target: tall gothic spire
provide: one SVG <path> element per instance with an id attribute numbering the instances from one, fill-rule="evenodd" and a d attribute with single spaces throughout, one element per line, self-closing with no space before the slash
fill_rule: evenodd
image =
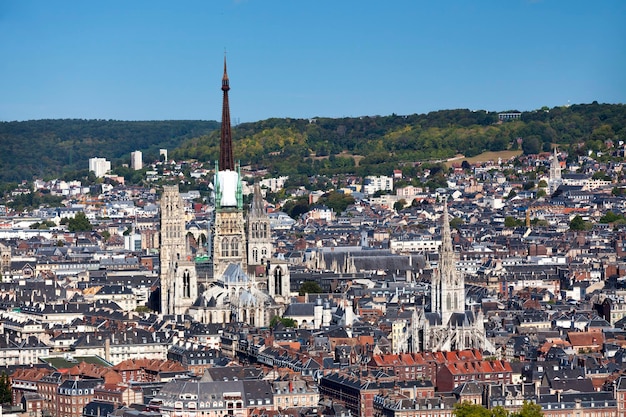
<path id="1" fill-rule="evenodd" d="M 442 254 L 447 253 L 453 253 L 453 248 L 452 243 L 451 234 L 447 204 L 447 198 L 444 198 L 443 205 L 444 206 L 443 219 L 442 246 L 441 250 Z"/>
<path id="2" fill-rule="evenodd" d="M 265 210 L 261 188 L 258 180 L 255 179 L 253 191 L 253 197 L 250 215 L 252 217 L 260 217 L 265 215 Z"/>
<path id="3" fill-rule="evenodd" d="M 220 149 L 219 170 L 223 171 L 228 170 L 234 171 L 235 169 L 233 156 L 233 152 L 230 115 L 228 94 L 229 88 L 229 81 L 227 73 L 226 57 L 224 57 L 224 72 L 222 81 L 223 101 L 221 131 Z"/>

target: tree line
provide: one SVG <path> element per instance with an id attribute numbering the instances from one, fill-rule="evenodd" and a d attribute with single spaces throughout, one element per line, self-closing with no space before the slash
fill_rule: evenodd
<path id="1" fill-rule="evenodd" d="M 572 158 L 592 152 L 607 151 L 626 136 L 626 106 L 622 104 L 594 104 L 583 104 L 524 112 L 519 120 L 500 122 L 497 112 L 461 109 L 436 111 L 426 114 L 304 119 L 276 118 L 238 125 L 233 129 L 234 151 L 236 157 L 244 165 L 267 169 L 270 175 L 310 176 L 317 174 L 330 176 L 342 173 L 362 176 L 388 174 L 394 169 L 410 170 L 418 162 L 443 160 L 459 154 L 469 157 L 488 151 L 520 149 L 527 154 L 546 152 L 556 145 L 568 152 Z M 0 123 L 0 184 L 38 178 L 56 178 L 85 170 L 90 157 L 106 157 L 117 167 L 129 162 L 130 152 L 137 150 L 143 151 L 145 161 L 157 161 L 159 148 L 167 148 L 175 160 L 196 159 L 212 167 L 219 154 L 219 121 L 147 121 L 133 122 L 106 120 L 37 120 L 33 121 Z"/>

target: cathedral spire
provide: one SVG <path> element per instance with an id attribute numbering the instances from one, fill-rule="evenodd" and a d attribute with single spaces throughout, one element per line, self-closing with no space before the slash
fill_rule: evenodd
<path id="1" fill-rule="evenodd" d="M 447 253 L 453 253 L 453 249 L 452 242 L 450 226 L 448 210 L 447 205 L 447 198 L 444 198 L 443 204 L 444 210 L 443 215 L 443 219 L 442 246 L 441 250 L 442 254 Z"/>
<path id="2" fill-rule="evenodd" d="M 263 197 L 259 181 L 255 179 L 253 191 L 253 197 L 250 217 L 259 217 L 265 215 L 265 208 L 263 200 Z"/>
<path id="3" fill-rule="evenodd" d="M 219 169 L 222 171 L 229 170 L 234 171 L 234 165 L 230 115 L 228 93 L 230 89 L 226 63 L 226 57 L 224 57 L 224 72 L 222 80 L 223 102 L 221 129 L 220 150 Z"/>

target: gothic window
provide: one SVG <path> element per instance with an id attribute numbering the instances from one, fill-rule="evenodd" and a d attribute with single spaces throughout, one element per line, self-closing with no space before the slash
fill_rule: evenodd
<path id="1" fill-rule="evenodd" d="M 282 295 L 282 270 L 280 267 L 275 269 L 274 274 L 274 290 L 275 294 L 280 295 Z"/>
<path id="2" fill-rule="evenodd" d="M 231 256 L 239 256 L 239 243 L 238 239 L 234 238 L 231 241 Z"/>
<path id="3" fill-rule="evenodd" d="M 451 298 L 450 294 L 447 294 L 446 301 L 446 307 L 449 311 L 451 308 Z"/>
<path id="4" fill-rule="evenodd" d="M 253 248 L 252 253 L 253 262 L 256 263 L 258 263 L 258 250 L 257 248 Z"/>
<path id="5" fill-rule="evenodd" d="M 266 257 L 267 255 L 267 250 L 264 246 L 262 249 L 261 255 L 263 256 L 261 257 Z"/>
<path id="6" fill-rule="evenodd" d="M 186 271 L 183 274 L 183 295 L 186 299 L 191 297 L 191 290 L 190 285 L 191 287 L 190 278 L 190 274 L 188 270 L 184 270 Z"/>
<path id="7" fill-rule="evenodd" d="M 221 243 L 221 254 L 224 258 L 225 257 L 229 256 L 229 243 L 228 239 L 224 238 Z"/>
<path id="8" fill-rule="evenodd" d="M 458 298 L 458 294 L 456 293 L 455 292 L 454 298 L 454 302 L 455 310 L 458 311 L 460 310 L 459 302 Z"/>

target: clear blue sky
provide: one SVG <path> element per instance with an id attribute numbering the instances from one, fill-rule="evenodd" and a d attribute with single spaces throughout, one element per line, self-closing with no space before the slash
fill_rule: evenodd
<path id="1" fill-rule="evenodd" d="M 191 119 L 219 120 L 221 112 L 221 81 L 224 50 L 226 50 L 231 87 L 230 98 L 232 121 L 248 122 L 274 117 L 333 117 L 423 113 L 441 109 L 530 110 L 572 103 L 626 103 L 626 0 L 489 0 L 459 1 L 316 0 L 304 1 L 242 0 L 180 1 L 0 0 L 0 121 L 58 118 L 137 120 Z"/>

